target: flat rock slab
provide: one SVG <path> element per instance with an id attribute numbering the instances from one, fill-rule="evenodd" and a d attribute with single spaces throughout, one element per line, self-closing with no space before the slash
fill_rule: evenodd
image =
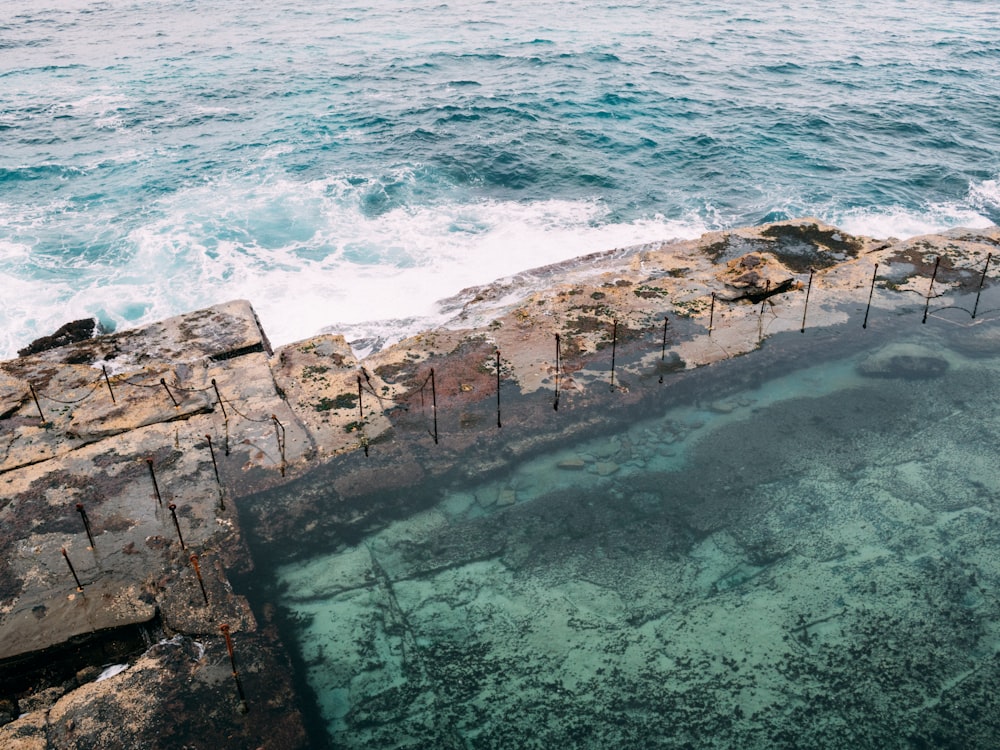
<path id="1" fill-rule="evenodd" d="M 77 592 L 70 584 L 65 595 L 49 597 L 42 603 L 22 600 L 20 607 L 6 616 L 0 626 L 0 661 L 20 654 L 44 650 L 76 637 L 122 626 L 150 622 L 156 615 L 155 606 L 139 599 L 139 591 L 134 587 L 123 588 L 116 584 L 98 582 L 84 587 L 83 592 Z"/>
<path id="2" fill-rule="evenodd" d="M 297 418 L 315 441 L 316 453 L 320 456 L 328 456 L 362 447 L 365 442 L 373 440 L 390 428 L 390 423 L 384 412 L 393 406 L 398 389 L 389 385 L 374 372 L 362 369 L 343 335 L 322 335 L 279 349 L 271 361 L 275 381 Z"/>
<path id="3" fill-rule="evenodd" d="M 7 750 L 71 750 L 75 748 L 169 748 L 192 747 L 235 748 L 304 748 L 310 746 L 298 712 L 294 710 L 295 698 L 291 665 L 269 639 L 258 633 L 233 633 L 236 658 L 249 711 L 241 711 L 226 648 L 221 638 L 195 640 L 181 635 L 152 644 L 149 650 L 124 670 L 101 681 L 86 684 L 59 699 L 50 709 L 29 711 L 0 729 L 0 746 Z"/>
<path id="4" fill-rule="evenodd" d="M 206 359 L 221 360 L 253 352 L 270 352 L 270 346 L 259 325 L 253 307 L 246 300 L 236 300 L 167 319 L 138 329 L 132 329 L 91 339 L 9 361 L 2 366 L 9 373 L 29 380 L 43 370 L 46 364 L 84 364 L 105 363 L 111 375 L 125 369 L 137 369 L 151 363 L 186 363 Z"/>

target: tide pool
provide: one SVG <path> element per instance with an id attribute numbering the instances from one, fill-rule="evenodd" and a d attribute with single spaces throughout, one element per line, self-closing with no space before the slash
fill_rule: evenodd
<path id="1" fill-rule="evenodd" d="M 710 366 L 671 393 L 668 375 L 662 411 L 645 410 L 626 426 L 544 453 L 483 481 L 429 485 L 438 500 L 372 529 L 359 539 L 327 539 L 327 549 L 279 566 L 268 589 L 281 609 L 326 735 L 334 747 L 818 747 L 931 747 L 990 746 L 1000 724 L 992 697 L 1000 681 L 998 607 L 997 438 L 1000 434 L 996 322 L 906 316 L 873 332 L 827 331 L 825 346 L 806 345 L 798 332 L 776 336 L 755 353 Z M 760 367 L 772 355 L 781 366 Z"/>

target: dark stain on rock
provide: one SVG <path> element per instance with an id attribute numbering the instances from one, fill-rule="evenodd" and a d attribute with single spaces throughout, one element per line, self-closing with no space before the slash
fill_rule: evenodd
<path id="1" fill-rule="evenodd" d="M 18 351 L 19 358 L 58 348 L 74 343 L 87 340 L 93 337 L 98 326 L 96 319 L 90 318 L 70 322 L 65 324 L 52 334 L 36 339 L 27 346 Z"/>

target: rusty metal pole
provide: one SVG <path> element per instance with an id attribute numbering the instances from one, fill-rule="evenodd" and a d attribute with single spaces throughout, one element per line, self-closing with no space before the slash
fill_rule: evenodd
<path id="1" fill-rule="evenodd" d="M 758 343 L 762 342 L 763 334 L 763 313 L 765 309 L 765 305 L 767 304 L 767 295 L 770 289 L 770 280 L 767 280 L 765 284 L 765 295 L 761 302 L 758 320 Z"/>
<path id="2" fill-rule="evenodd" d="M 814 274 L 814 269 L 810 269 L 810 273 L 806 292 L 804 308 L 800 332 L 804 333 L 806 325 L 806 318 L 811 290 Z"/>
<path id="3" fill-rule="evenodd" d="M 83 586 L 68 555 L 66 550 L 62 547 L 61 552 L 67 564 L 76 584 L 78 592 L 83 592 Z"/>
<path id="4" fill-rule="evenodd" d="M 97 549 L 92 533 L 92 531 L 86 511 L 82 503 L 76 503 L 76 510 L 80 513 L 87 537 L 90 543 L 91 548 Z"/>
<path id="5" fill-rule="evenodd" d="M 667 341 L 668 323 L 668 318 L 666 315 L 664 319 L 661 349 L 661 363 L 660 367 L 661 373 L 659 377 L 659 383 L 664 383 L 663 373 L 663 369 L 665 362 L 665 353 Z"/>
<path id="6" fill-rule="evenodd" d="M 220 509 L 224 511 L 225 510 L 224 497 L 224 491 L 219 472 L 211 436 L 207 434 L 205 436 L 207 442 L 211 457 L 214 473 L 217 483 L 219 494 L 219 499 Z"/>
<path id="7" fill-rule="evenodd" d="M 281 476 L 284 477 L 286 470 L 285 436 L 285 429 L 283 425 L 278 419 L 276 415 L 272 414 L 271 418 L 275 426 L 275 432 L 281 458 L 280 471 Z"/>
<path id="8" fill-rule="evenodd" d="M 233 646 L 230 634 L 230 630 L 228 624 L 221 624 L 220 629 L 224 636 L 231 663 L 233 677 L 236 684 L 241 706 L 241 712 L 246 713 L 248 709 L 243 688 L 236 665 Z"/>
<path id="9" fill-rule="evenodd" d="M 561 343 L 560 334 L 556 333 L 555 336 L 556 354 L 555 359 L 555 391 L 553 407 L 554 410 L 558 411 L 560 396 L 560 383 L 561 361 Z"/>
<path id="10" fill-rule="evenodd" d="M 434 368 L 431 368 L 430 373 L 430 378 L 432 397 L 433 434 L 435 444 L 438 444 L 438 424 L 437 411 L 436 396 L 435 375 Z"/>
<path id="11" fill-rule="evenodd" d="M 992 254 L 988 254 L 981 277 L 973 310 L 971 315 L 971 319 L 975 319 L 978 308 L 981 293 L 986 277 L 992 257 Z"/>
<path id="12" fill-rule="evenodd" d="M 497 427 L 501 429 L 501 404 L 500 400 L 501 378 L 501 355 L 500 350 L 496 350 L 496 368 L 497 390 Z"/>
<path id="13" fill-rule="evenodd" d="M 33 384 L 29 383 L 29 387 L 32 398 L 35 404 L 44 427 L 46 423 L 46 420 L 38 399 L 37 394 L 34 388 Z"/>
<path id="14" fill-rule="evenodd" d="M 176 506 L 172 501 L 168 506 L 179 540 L 182 549 L 186 549 L 186 547 L 181 531 L 176 513 Z"/>
<path id="15" fill-rule="evenodd" d="M 106 384 L 112 399 L 113 404 L 115 404 L 116 400 L 110 381 L 106 368 L 106 366 L 102 365 L 102 370 L 104 378 Z"/>
<path id="16" fill-rule="evenodd" d="M 929 308 L 929 304 L 932 297 L 933 288 L 941 258 L 939 255 L 936 260 L 928 290 L 922 322 L 925 324 L 928 316 Z"/>
<path id="17" fill-rule="evenodd" d="M 217 397 L 217 401 L 222 411 L 224 419 L 225 438 L 224 449 L 224 453 L 227 457 L 230 455 L 229 442 L 229 436 L 228 413 L 225 407 L 225 404 L 218 387 L 215 379 L 210 380 Z"/>
<path id="18" fill-rule="evenodd" d="M 170 390 L 164 378 L 160 378 L 160 383 L 166 391 L 172 402 L 175 408 L 180 407 L 178 402 Z"/>
<path id="19" fill-rule="evenodd" d="M 612 352 L 611 363 L 610 386 L 611 391 L 615 390 L 614 380 L 615 374 L 616 353 L 617 335 L 617 329 L 618 325 L 617 320 L 613 320 L 612 341 Z"/>
<path id="20" fill-rule="evenodd" d="M 195 554 L 190 555 L 190 562 L 191 562 L 196 574 L 204 600 L 206 607 L 209 603 L 207 593 L 200 569 L 198 556 Z"/>
<path id="21" fill-rule="evenodd" d="M 362 380 L 360 376 L 357 377 L 358 395 L 359 421 L 362 422 L 364 421 L 364 417 L 362 399 Z"/>

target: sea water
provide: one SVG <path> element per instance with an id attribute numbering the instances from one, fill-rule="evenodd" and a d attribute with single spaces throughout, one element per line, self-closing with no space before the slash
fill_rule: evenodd
<path id="1" fill-rule="evenodd" d="M 445 318 L 436 302 L 463 287 L 593 251 L 807 214 L 875 237 L 908 236 L 958 225 L 982 226 L 1000 219 L 1000 9 L 980 0 L 786 3 L 775 0 L 593 3 L 576 0 L 327 3 L 233 0 L 5 0 L 0 9 L 0 358 L 71 319 L 95 315 L 109 331 L 241 296 L 252 301 L 274 343 L 287 343 L 329 328 L 355 339 L 390 340 Z"/>
<path id="2" fill-rule="evenodd" d="M 309 547 L 297 536 L 285 550 L 259 550 L 258 563 L 290 553 L 299 559 L 272 567 L 259 595 L 280 605 L 322 736 L 336 748 L 926 748 L 993 747 L 1000 738 L 1000 717 L 994 697 L 1000 685 L 1000 580 L 996 442 L 1000 435 L 997 298 L 992 292 L 988 315 L 973 322 L 963 310 L 940 311 L 922 325 L 918 309 L 862 332 L 860 322 L 810 334 L 822 338 L 822 347 L 795 331 L 767 340 L 762 349 L 685 380 L 626 377 L 653 399 L 625 426 L 536 455 L 494 478 L 432 487 L 436 501 L 350 539 L 333 534 Z M 558 420 L 581 418 L 563 409 Z M 537 419 L 557 420 L 548 408 Z"/>

